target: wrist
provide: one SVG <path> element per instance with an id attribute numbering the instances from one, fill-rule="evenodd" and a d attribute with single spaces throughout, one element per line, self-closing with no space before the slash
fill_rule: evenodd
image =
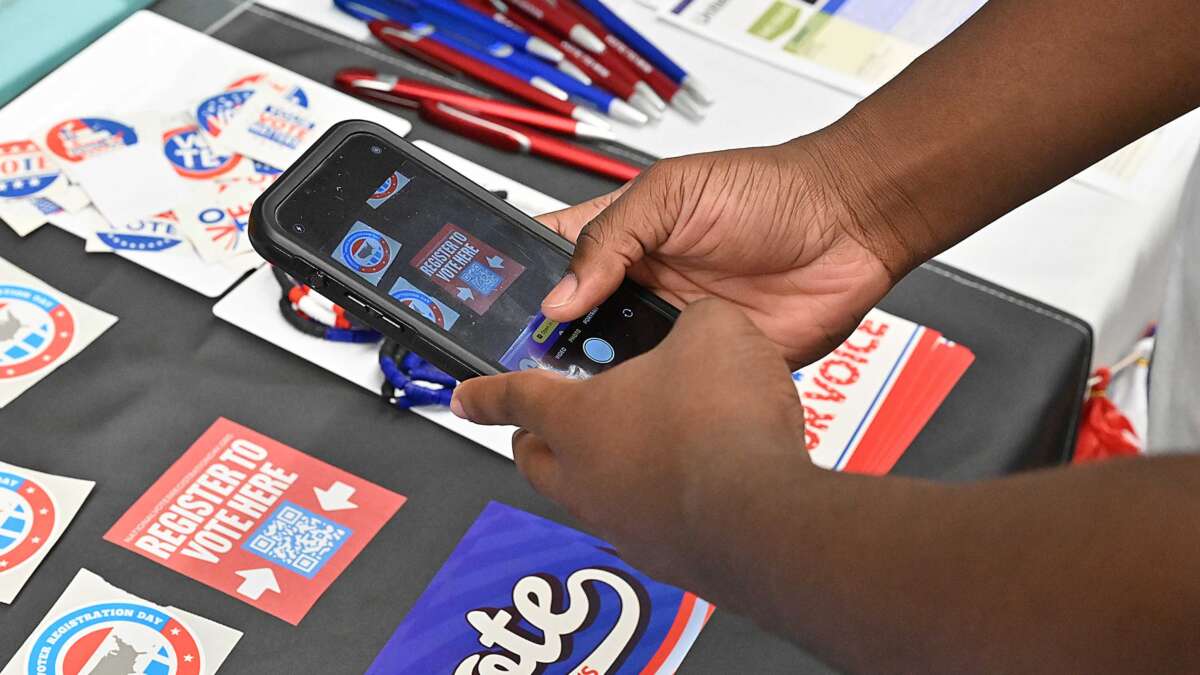
<path id="1" fill-rule="evenodd" d="M 843 232 L 876 257 L 888 271 L 893 284 L 914 268 L 946 248 L 929 214 L 932 206 L 922 202 L 914 192 L 915 174 L 919 169 L 919 159 L 903 160 L 891 155 L 883 134 L 865 112 L 857 107 L 835 123 L 817 132 L 788 142 L 791 151 L 800 154 L 804 162 L 811 163 L 828 189 L 827 202 Z"/>

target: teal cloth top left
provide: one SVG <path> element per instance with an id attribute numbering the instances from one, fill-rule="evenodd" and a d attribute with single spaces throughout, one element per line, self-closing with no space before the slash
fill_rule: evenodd
<path id="1" fill-rule="evenodd" d="M 0 0 L 0 105 L 5 104 L 34 82 L 61 64 L 132 13 L 151 4 L 153 0 Z"/>

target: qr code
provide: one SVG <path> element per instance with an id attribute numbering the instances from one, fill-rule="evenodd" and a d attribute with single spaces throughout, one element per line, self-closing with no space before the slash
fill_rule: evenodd
<path id="1" fill-rule="evenodd" d="M 484 295 L 492 294 L 501 284 L 504 278 L 477 261 L 469 264 L 460 275 L 460 279 L 467 284 L 474 290 Z"/>
<path id="2" fill-rule="evenodd" d="M 350 529 L 296 505 L 285 501 L 267 520 L 262 523 L 242 547 L 267 560 L 280 565 L 310 579 L 334 556 L 344 542 L 353 533 Z"/>

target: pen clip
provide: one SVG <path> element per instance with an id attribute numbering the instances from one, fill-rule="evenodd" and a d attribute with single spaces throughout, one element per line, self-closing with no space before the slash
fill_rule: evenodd
<path id="1" fill-rule="evenodd" d="M 472 137 L 485 137 L 494 144 L 513 152 L 529 152 L 532 143 L 529 137 L 520 132 L 487 119 L 463 111 L 443 103 L 424 99 L 421 103 L 421 113 L 443 128 Z"/>

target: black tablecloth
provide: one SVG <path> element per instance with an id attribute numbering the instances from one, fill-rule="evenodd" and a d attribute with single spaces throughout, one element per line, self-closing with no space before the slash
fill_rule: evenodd
<path id="1" fill-rule="evenodd" d="M 22 240 L 0 226 L 0 255 L 67 293 L 119 316 L 121 321 L 84 352 L 0 412 L 0 459 L 39 470 L 95 480 L 98 486 L 70 528 L 11 607 L 0 607 L 0 663 L 15 651 L 81 566 L 130 591 L 162 604 L 173 604 L 246 632 L 223 669 L 225 673 L 359 673 L 365 669 L 487 501 L 496 500 L 570 524 L 562 511 L 533 493 L 506 460 L 419 417 L 391 409 L 365 391 L 211 316 L 212 302 L 118 257 L 84 254 L 80 240 L 49 226 Z M 410 497 L 408 502 L 322 598 L 297 628 L 236 600 L 101 540 L 103 532 L 218 416 L 224 416 Z M 927 266 L 911 274 L 883 303 L 884 309 L 936 328 L 973 349 L 977 360 L 897 466 L 898 473 L 944 479 L 974 479 L 1063 461 L 1071 447 L 1091 350 L 1090 329 L 1073 317 L 943 266 Z M 306 24 L 254 6 L 219 23 L 215 36 L 323 82 L 341 67 L 361 64 L 395 71 L 397 64 Z M 798 648 L 719 608 L 682 668 L 692 673 L 788 673 L 825 671 Z M 612 183 L 571 170 L 496 152 L 416 122 L 411 138 L 429 140 L 569 202 L 611 190 Z M 203 31 L 239 3 L 166 0 L 155 9 Z"/>

